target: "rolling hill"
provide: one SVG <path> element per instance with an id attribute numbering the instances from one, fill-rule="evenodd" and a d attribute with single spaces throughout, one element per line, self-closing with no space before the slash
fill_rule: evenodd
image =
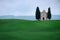
<path id="1" fill-rule="evenodd" d="M 26 20 L 12 19 L 0 19 L 0 40 L 59 40 L 60 38 L 60 20 L 56 20 L 42 21 L 34 21 Z"/>

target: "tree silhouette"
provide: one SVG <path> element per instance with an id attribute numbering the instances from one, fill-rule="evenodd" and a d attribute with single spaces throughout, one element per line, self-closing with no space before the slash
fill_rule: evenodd
<path id="1" fill-rule="evenodd" d="M 40 11 L 38 6 L 36 9 L 36 19 L 39 20 L 40 18 Z"/>
<path id="2" fill-rule="evenodd" d="M 51 13 L 50 6 L 48 9 L 47 17 L 50 21 L 51 17 Z"/>

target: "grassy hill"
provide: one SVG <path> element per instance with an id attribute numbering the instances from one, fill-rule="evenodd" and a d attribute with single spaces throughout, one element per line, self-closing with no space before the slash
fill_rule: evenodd
<path id="1" fill-rule="evenodd" d="M 32 21 L 26 20 L 12 19 L 0 19 L 0 40 L 59 40 L 60 38 L 60 20 L 56 20 L 44 21 Z"/>

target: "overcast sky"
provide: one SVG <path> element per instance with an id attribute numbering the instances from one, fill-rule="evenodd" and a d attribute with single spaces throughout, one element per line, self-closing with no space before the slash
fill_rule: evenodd
<path id="1" fill-rule="evenodd" d="M 51 7 L 51 11 L 52 15 L 60 15 L 60 0 L 0 0 L 0 16 L 4 15 L 8 15 L 21 16 L 32 16 L 33 15 L 34 16 L 35 15 L 36 7 L 39 6 L 41 12 L 44 10 L 46 10 L 47 13 L 48 7 Z"/>

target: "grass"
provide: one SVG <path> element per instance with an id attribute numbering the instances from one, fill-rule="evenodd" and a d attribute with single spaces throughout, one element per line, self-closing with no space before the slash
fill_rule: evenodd
<path id="1" fill-rule="evenodd" d="M 56 20 L 44 21 L 32 21 L 26 20 L 12 19 L 0 19 L 0 40 L 59 40 L 60 38 L 60 20 Z"/>

